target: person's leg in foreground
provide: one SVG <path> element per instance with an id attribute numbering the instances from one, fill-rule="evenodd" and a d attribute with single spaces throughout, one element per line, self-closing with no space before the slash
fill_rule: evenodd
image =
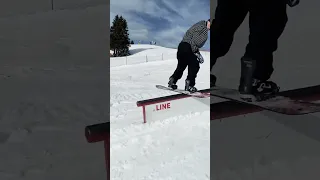
<path id="1" fill-rule="evenodd" d="M 211 70 L 218 58 L 223 56 L 228 52 L 233 40 L 233 37 L 235 32 L 249 12 L 249 23 L 250 31 L 249 42 L 247 45 L 245 54 L 241 59 L 241 73 L 239 89 L 242 98 L 249 101 L 255 101 L 258 97 L 263 98 L 278 92 L 279 88 L 275 83 L 269 80 L 273 72 L 273 54 L 277 49 L 278 40 L 285 28 L 287 21 L 286 5 L 288 4 L 292 7 L 298 4 L 296 3 L 290 4 L 289 0 L 270 0 L 263 3 L 260 1 L 250 0 L 246 1 L 228 0 L 218 0 L 218 5 L 216 9 L 214 24 L 212 24 L 211 43 L 212 52 L 211 57 Z M 211 80 L 211 85 L 214 86 L 216 78 L 213 74 Z"/>
<path id="2" fill-rule="evenodd" d="M 242 0 L 217 0 L 217 6 L 215 12 L 215 18 L 212 22 L 211 28 L 210 47 L 211 51 L 210 60 L 211 71 L 217 60 L 217 59 L 227 54 L 232 44 L 235 33 L 244 20 L 248 12 L 247 4 Z M 210 82 L 210 86 L 213 87 L 216 81 L 216 76 L 211 73 Z"/>
<path id="3" fill-rule="evenodd" d="M 239 89 L 242 98 L 249 101 L 254 101 L 259 97 L 263 98 L 264 96 L 274 94 L 280 90 L 277 84 L 269 80 L 273 72 L 273 54 L 277 49 L 278 40 L 285 28 L 288 19 L 286 11 L 287 4 L 287 0 L 272 0 L 266 1 L 263 5 L 258 1 L 250 0 L 248 5 L 249 9 L 249 25 L 250 29 L 249 42 L 247 45 L 245 54 L 241 59 L 241 73 Z"/>

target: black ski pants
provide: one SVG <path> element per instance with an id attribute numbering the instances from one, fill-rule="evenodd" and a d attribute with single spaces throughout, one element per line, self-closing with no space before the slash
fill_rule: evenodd
<path id="1" fill-rule="evenodd" d="M 211 56 L 210 63 L 212 69 L 218 58 L 224 56 L 229 50 L 233 41 L 234 35 L 239 26 L 241 25 L 248 13 L 249 13 L 249 27 L 250 31 L 249 40 L 245 50 L 244 57 L 252 59 L 256 61 L 256 68 L 253 77 L 262 80 L 268 80 L 273 72 L 273 52 L 277 50 L 278 40 L 285 28 L 287 21 L 288 21 L 286 9 L 287 7 L 286 0 L 269 0 L 265 1 L 255 0 L 217 0 L 217 4 L 214 21 L 211 27 L 211 36 L 210 40 Z"/>
<path id="2" fill-rule="evenodd" d="M 190 86 L 194 86 L 195 84 L 195 80 L 197 76 L 197 74 L 200 68 L 199 62 L 197 59 L 197 57 L 192 51 L 190 44 L 189 44 L 185 42 L 181 42 L 178 47 L 177 53 L 177 57 L 178 63 L 176 68 L 172 76 L 176 83 L 182 76 L 184 71 L 188 66 L 188 73 L 187 80 L 191 81 L 190 82 Z"/>

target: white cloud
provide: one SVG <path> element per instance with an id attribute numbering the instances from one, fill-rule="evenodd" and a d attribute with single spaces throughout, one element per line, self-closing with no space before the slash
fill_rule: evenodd
<path id="1" fill-rule="evenodd" d="M 184 0 L 186 1 L 178 0 L 173 1 L 171 0 L 156 0 L 152 1 L 148 0 L 110 0 L 110 21 L 112 22 L 115 15 L 122 15 L 128 22 L 130 38 L 134 40 L 148 40 L 146 41 L 155 40 L 165 46 L 171 46 L 176 47 L 187 29 L 192 25 L 200 20 L 207 20 L 210 16 L 210 1 L 206 2 L 205 0 Z M 159 21 L 155 19 L 159 17 Z M 158 23 L 164 23 L 162 24 L 156 24 Z M 208 40 L 206 45 L 208 45 Z"/>

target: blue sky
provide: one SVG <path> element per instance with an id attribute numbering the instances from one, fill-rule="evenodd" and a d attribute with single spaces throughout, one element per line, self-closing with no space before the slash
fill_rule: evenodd
<path id="1" fill-rule="evenodd" d="M 130 37 L 130 39 L 135 41 L 140 40 L 144 42 L 156 41 L 161 46 L 176 48 L 178 45 L 187 29 L 200 20 L 207 20 L 210 16 L 210 0 L 110 0 L 110 24 L 116 15 L 122 15 L 128 22 Z M 204 49 L 209 49 L 210 47 L 209 38 L 203 48 Z"/>

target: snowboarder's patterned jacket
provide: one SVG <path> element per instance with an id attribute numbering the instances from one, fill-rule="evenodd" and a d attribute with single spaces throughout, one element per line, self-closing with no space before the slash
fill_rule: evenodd
<path id="1" fill-rule="evenodd" d="M 182 42 L 186 42 L 190 44 L 193 52 L 195 52 L 194 53 L 199 51 L 199 48 L 203 47 L 208 38 L 208 31 L 209 31 L 206 24 L 207 21 L 203 20 L 195 24 L 191 27 L 188 29 L 183 38 Z"/>

